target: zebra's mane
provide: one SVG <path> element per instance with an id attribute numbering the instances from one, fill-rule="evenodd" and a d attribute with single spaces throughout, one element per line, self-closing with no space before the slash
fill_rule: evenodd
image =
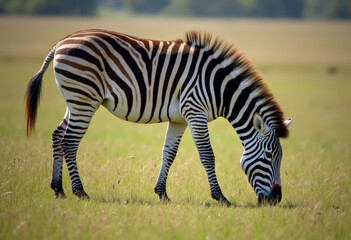
<path id="1" fill-rule="evenodd" d="M 211 52 L 219 62 L 226 66 L 226 67 L 230 72 L 239 71 L 241 77 L 236 79 L 240 82 L 245 81 L 245 84 L 250 93 L 256 95 L 254 96 L 258 101 L 262 101 L 269 106 L 269 123 L 276 131 L 279 137 L 286 138 L 289 132 L 287 127 L 284 122 L 283 113 L 279 105 L 268 87 L 264 82 L 261 75 L 257 71 L 253 65 L 244 55 L 244 54 L 230 44 L 227 44 L 218 38 L 213 39 L 211 34 L 198 32 L 199 31 L 188 31 L 184 42 L 190 45 L 205 49 Z"/>

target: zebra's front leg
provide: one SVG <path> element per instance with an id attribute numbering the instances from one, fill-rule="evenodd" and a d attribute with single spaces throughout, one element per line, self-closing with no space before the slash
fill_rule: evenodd
<path id="1" fill-rule="evenodd" d="M 188 123 L 192 136 L 200 156 L 200 160 L 204 167 L 207 175 L 210 187 L 211 193 L 212 198 L 218 201 L 218 202 L 227 206 L 230 206 L 231 204 L 225 197 L 222 193 L 216 176 L 215 169 L 215 156 L 214 156 L 210 141 L 208 129 L 207 118 L 203 115 L 196 115 L 186 119 L 188 119 Z"/>
<path id="2" fill-rule="evenodd" d="M 58 198 L 64 198 L 66 197 L 62 186 L 62 174 L 63 158 L 64 154 L 61 146 L 61 142 L 66 131 L 69 112 L 68 107 L 65 116 L 63 120 L 57 128 L 53 131 L 52 136 L 53 158 L 53 167 L 52 174 L 51 187 L 55 192 L 55 197 Z"/>
<path id="3" fill-rule="evenodd" d="M 163 149 L 162 158 L 162 162 L 157 182 L 154 189 L 156 194 L 158 194 L 160 201 L 170 202 L 166 190 L 166 183 L 169 169 L 173 162 L 176 156 L 179 144 L 183 134 L 188 124 L 183 123 L 179 123 L 169 122 L 166 133 L 165 141 Z"/>

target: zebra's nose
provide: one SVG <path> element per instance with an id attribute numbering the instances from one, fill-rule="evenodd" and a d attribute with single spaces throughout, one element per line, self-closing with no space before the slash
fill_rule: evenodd
<path id="1" fill-rule="evenodd" d="M 273 183 L 268 199 L 270 204 L 272 205 L 276 205 L 277 204 L 281 201 L 282 197 L 281 186 L 279 184 Z"/>
<path id="2" fill-rule="evenodd" d="M 263 195 L 262 193 L 258 195 L 258 204 L 261 205 L 268 203 L 271 205 L 276 205 L 281 201 L 282 197 L 281 187 L 279 184 L 273 183 L 271 190 L 268 196 Z"/>

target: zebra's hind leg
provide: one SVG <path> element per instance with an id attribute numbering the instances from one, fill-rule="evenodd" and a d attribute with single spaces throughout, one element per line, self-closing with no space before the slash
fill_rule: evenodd
<path id="1" fill-rule="evenodd" d="M 65 134 L 61 142 L 61 144 L 64 154 L 70 177 L 72 186 L 72 190 L 74 194 L 80 198 L 89 199 L 89 195 L 85 192 L 79 176 L 76 160 L 76 157 L 79 145 L 80 142 L 87 130 L 92 117 L 96 109 L 92 110 L 76 111 L 72 112 L 72 110 L 77 108 L 70 108 L 70 110 L 67 129 Z"/>
<path id="2" fill-rule="evenodd" d="M 52 136 L 53 158 L 53 167 L 52 174 L 51 187 L 55 192 L 55 197 L 58 198 L 64 198 L 66 197 L 64 191 L 62 187 L 62 174 L 63 158 L 64 154 L 61 146 L 61 142 L 66 131 L 68 123 L 69 109 L 67 108 L 64 118 L 58 127 L 53 131 Z"/>
<path id="3" fill-rule="evenodd" d="M 169 169 L 172 164 L 177 153 L 178 147 L 183 134 L 188 124 L 183 123 L 179 123 L 169 122 L 167 130 L 166 135 L 162 156 L 162 163 L 156 185 L 154 189 L 155 193 L 159 195 L 160 201 L 169 202 L 170 200 L 168 197 L 166 190 L 166 183 Z"/>
<path id="4" fill-rule="evenodd" d="M 231 204 L 225 197 L 222 193 L 216 176 L 215 169 L 215 159 L 211 145 L 209 136 L 207 119 L 204 115 L 200 114 L 198 115 L 192 115 L 187 117 L 187 121 L 194 141 L 200 156 L 200 160 L 204 167 L 206 171 L 208 179 L 210 185 L 211 193 L 212 198 L 216 200 L 220 203 L 226 206 L 230 206 Z"/>

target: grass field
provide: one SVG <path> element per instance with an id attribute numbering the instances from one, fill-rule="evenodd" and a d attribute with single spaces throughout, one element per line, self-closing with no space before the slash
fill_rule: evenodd
<path id="1" fill-rule="evenodd" d="M 114 19 L 0 17 L 0 235 L 0 239 L 219 239 L 351 239 L 351 233 L 351 60 L 351 22 L 323 22 L 247 20 L 197 19 L 118 18 Z M 68 198 L 64 200 L 56 200 L 50 187 L 51 171 L 51 132 L 60 123 L 65 111 L 65 105 L 56 87 L 51 68 L 44 77 L 42 100 L 38 115 L 35 134 L 29 141 L 25 137 L 24 102 L 23 97 L 26 84 L 39 68 L 47 52 L 58 40 L 74 31 L 89 28 L 103 28 L 154 39 L 176 39 L 184 36 L 184 30 L 195 29 L 210 32 L 243 50 L 255 64 L 270 86 L 287 117 L 293 117 L 289 139 L 282 141 L 284 156 L 281 170 L 283 198 L 277 207 L 256 206 L 256 197 L 239 165 L 242 149 L 239 139 L 229 123 L 221 119 L 210 123 L 211 140 L 216 157 L 217 174 L 224 193 L 233 204 L 230 208 L 220 206 L 211 199 L 207 179 L 188 130 L 182 140 L 177 158 L 171 169 L 167 187 L 172 203 L 166 205 L 159 203 L 153 189 L 158 174 L 166 124 L 142 125 L 128 123 L 117 119 L 102 108 L 97 112 L 86 135 L 81 144 L 78 156 L 78 165 L 85 189 L 91 197 L 91 201 L 80 201 L 72 194 L 67 169 L 64 167 L 64 188 Z"/>

